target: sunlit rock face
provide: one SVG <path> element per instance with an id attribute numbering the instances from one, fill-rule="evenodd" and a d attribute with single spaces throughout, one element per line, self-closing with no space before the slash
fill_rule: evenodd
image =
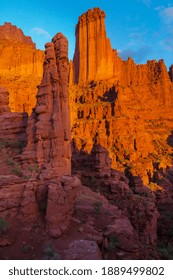
<path id="1" fill-rule="evenodd" d="M 112 167 L 120 170 L 124 170 L 128 169 L 132 174 L 136 176 L 140 175 L 146 184 L 153 178 L 155 166 L 158 166 L 157 173 L 161 168 L 165 168 L 171 165 L 171 159 L 172 147 L 168 142 L 173 126 L 172 118 L 173 114 L 172 108 L 173 100 L 172 67 L 168 73 L 163 60 L 158 61 L 153 60 L 141 65 L 136 64 L 130 57 L 126 62 L 120 58 L 116 50 L 112 50 L 109 39 L 106 36 L 104 21 L 105 13 L 96 7 L 80 16 L 76 29 L 76 47 L 73 62 L 70 63 L 69 88 L 71 113 L 73 148 L 76 153 L 81 151 L 90 154 L 95 143 L 107 149 L 109 155 L 112 160 Z"/>
<path id="2" fill-rule="evenodd" d="M 74 81 L 77 82 L 100 79 L 110 77 L 113 75 L 113 51 L 109 40 L 106 36 L 106 32 L 104 23 L 105 13 L 98 8 L 92 9 L 94 10 L 89 10 L 80 17 L 78 23 L 76 27 L 76 45 L 74 57 Z"/>
<path id="3" fill-rule="evenodd" d="M 9 103 L 9 94 L 7 90 L 5 89 L 7 88 L 1 87 L 0 88 L 0 114 L 1 114 L 5 112 L 10 112 Z"/>
<path id="4" fill-rule="evenodd" d="M 10 23 L 6 23 L 0 27 L 0 86 L 5 86 L 9 92 L 9 105 L 12 112 L 22 112 L 24 111 L 30 114 L 36 103 L 36 98 L 37 86 L 41 81 L 42 76 L 43 72 L 43 68 L 44 52 L 40 50 L 37 50 L 35 45 L 30 37 L 23 34 L 22 30 L 18 28 Z"/>

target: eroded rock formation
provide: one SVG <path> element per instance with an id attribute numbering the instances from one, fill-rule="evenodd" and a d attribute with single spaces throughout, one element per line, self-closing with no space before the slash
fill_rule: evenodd
<path id="1" fill-rule="evenodd" d="M 73 205 L 76 194 L 76 190 L 81 184 L 79 180 L 75 177 L 71 177 L 71 151 L 70 140 L 71 136 L 70 125 L 68 96 L 67 92 L 68 72 L 68 43 L 66 38 L 59 32 L 52 40 L 52 42 L 46 44 L 43 79 L 38 89 L 36 106 L 28 121 L 27 134 L 25 138 L 27 145 L 22 154 L 16 157 L 17 162 L 13 162 L 15 172 L 17 176 L 11 175 L 0 178 L 1 185 L 0 192 L 1 204 L 0 202 L 1 209 L 0 216 L 7 216 L 10 221 L 15 218 L 20 224 L 22 228 L 31 228 L 34 222 L 41 220 L 43 214 L 45 217 L 47 230 L 52 237 L 58 237 L 66 230 L 70 223 L 70 219 L 73 212 Z M 4 195 L 8 195 L 9 201 L 9 207 L 6 207 L 7 203 Z M 16 115 L 22 113 L 8 113 L 9 117 Z M 14 185 L 18 186 L 15 192 L 11 193 Z M 3 182 L 7 182 L 4 190 L 3 186 Z M 7 118 L 5 113 L 2 118 Z M 3 148 L 6 148 L 6 143 Z M 19 180 L 18 176 L 22 177 Z M 13 211 L 10 210 L 13 206 Z"/>
<path id="2" fill-rule="evenodd" d="M 45 177 L 52 178 L 53 176 L 70 175 L 71 173 L 71 149 L 70 142 L 71 138 L 70 123 L 70 116 L 68 98 L 67 90 L 68 72 L 68 43 L 66 38 L 59 32 L 52 40 L 52 43 L 47 43 L 46 46 L 44 66 L 44 72 L 42 81 L 38 88 L 37 99 L 37 103 L 34 111 L 30 119 L 30 125 L 28 128 L 28 144 L 25 151 L 25 154 L 27 158 L 38 162 L 39 166 L 42 170 L 42 176 L 45 172 Z"/>
<path id="3" fill-rule="evenodd" d="M 35 45 L 30 37 L 23 34 L 22 30 L 18 28 L 10 23 L 6 23 L 2 26 L 0 26 L 0 86 L 5 86 L 9 93 L 9 105 L 12 112 L 27 112 L 30 114 L 36 103 L 36 98 L 35 98 L 37 90 L 36 86 L 40 83 L 42 77 L 43 69 L 42 64 L 43 66 L 44 55 L 43 51 L 37 50 Z"/>
<path id="4" fill-rule="evenodd" d="M 167 167 L 172 165 L 171 152 L 173 147 L 167 143 L 173 127 L 172 116 L 173 85 L 171 79 L 171 69 L 169 74 L 163 60 L 157 61 L 155 60 L 149 61 L 144 65 L 138 65 L 131 59 L 124 61 L 119 57 L 117 52 L 112 50 L 110 46 L 106 48 L 108 55 L 104 50 L 105 41 L 107 41 L 104 24 L 104 13 L 98 9 L 93 9 L 82 15 L 79 19 L 76 31 L 76 49 L 73 62 L 71 65 L 69 94 L 70 92 L 70 100 L 72 125 L 72 133 L 73 143 L 76 151 L 81 151 L 90 154 L 97 138 L 97 144 L 108 150 L 109 155 L 112 160 L 112 167 L 116 169 L 123 170 L 130 169 L 133 175 L 140 176 L 147 185 L 154 176 L 155 167 L 158 163 L 158 168 Z M 90 46 L 91 43 L 91 51 L 85 51 L 86 45 Z M 106 75 L 104 72 L 100 75 L 99 69 L 106 69 Z M 72 71 L 73 67 L 75 72 L 74 81 L 72 78 Z M 89 36 L 91 27 L 95 30 L 93 34 Z M 103 47 L 96 48 L 103 43 Z M 88 70 L 92 68 L 92 73 Z M 100 26 L 99 30 L 95 27 Z M 103 51 L 102 55 L 99 53 Z"/>
<path id="5" fill-rule="evenodd" d="M 113 51 L 111 47 L 109 39 L 106 36 L 106 32 L 104 23 L 105 13 L 98 8 L 92 9 L 94 10 L 89 10 L 80 17 L 78 23 L 76 27 L 76 45 L 74 57 L 74 80 L 76 83 L 84 81 L 98 80 L 103 78 L 105 79 L 111 77 L 113 74 Z"/>

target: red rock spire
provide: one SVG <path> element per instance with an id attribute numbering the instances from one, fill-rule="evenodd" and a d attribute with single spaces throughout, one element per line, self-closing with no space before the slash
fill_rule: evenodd
<path id="1" fill-rule="evenodd" d="M 69 111 L 67 88 L 69 67 L 68 58 L 68 42 L 66 38 L 63 34 L 59 33 L 53 37 L 52 42 L 46 44 L 45 57 L 42 83 L 38 86 L 37 101 L 36 108 L 29 121 L 28 136 L 28 144 L 24 156 L 29 158 L 31 154 L 31 151 L 34 152 L 34 156 L 42 169 L 41 173 L 41 177 L 47 178 L 47 177 L 57 177 L 63 175 L 71 175 L 71 152 L 70 139 L 71 135 Z"/>
<path id="2" fill-rule="evenodd" d="M 113 76 L 113 52 L 111 47 L 110 40 L 106 36 L 105 24 L 104 23 L 105 13 L 98 8 L 94 8 L 89 10 L 80 17 L 78 23 L 76 27 L 76 45 L 74 57 L 74 78 L 75 82 L 87 81 L 105 78 Z"/>

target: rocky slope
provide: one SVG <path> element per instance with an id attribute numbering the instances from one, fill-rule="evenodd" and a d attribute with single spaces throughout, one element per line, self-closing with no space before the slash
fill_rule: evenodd
<path id="1" fill-rule="evenodd" d="M 9 104 L 11 111 L 16 112 L 27 112 L 30 114 L 36 103 L 35 94 L 36 96 L 37 89 L 36 87 L 41 81 L 43 69 L 44 52 L 40 50 L 36 50 L 35 45 L 30 37 L 23 34 L 22 30 L 14 26 L 10 23 L 6 23 L 2 26 L 0 26 L 0 86 L 6 87 L 9 92 Z"/>

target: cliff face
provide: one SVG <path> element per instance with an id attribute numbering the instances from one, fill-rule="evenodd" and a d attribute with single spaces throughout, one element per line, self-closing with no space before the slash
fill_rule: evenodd
<path id="1" fill-rule="evenodd" d="M 10 23 L 6 23 L 2 26 L 0 26 L 0 85 L 6 87 L 9 92 L 9 104 L 11 111 L 20 112 L 26 111 L 30 114 L 36 102 L 36 98 L 35 97 L 37 90 L 36 86 L 40 83 L 42 76 L 43 71 L 43 67 L 44 53 L 40 50 L 36 50 L 35 44 L 32 41 L 30 37 L 23 34 L 22 30 L 14 26 Z"/>
<path id="2" fill-rule="evenodd" d="M 173 115 L 172 108 L 173 97 L 172 70 L 168 73 L 163 60 L 157 61 L 153 60 L 144 65 L 136 65 L 132 59 L 125 61 L 118 57 L 118 53 L 112 50 L 108 38 L 107 40 L 104 24 L 104 13 L 96 8 L 87 12 L 80 17 L 76 30 L 76 49 L 73 61 L 70 68 L 70 87 L 69 85 L 71 112 L 73 147 L 77 154 L 80 151 L 90 154 L 95 143 L 107 149 L 112 160 L 112 167 L 121 170 L 130 170 L 133 174 L 142 176 L 145 183 L 149 183 L 153 177 L 155 166 L 159 168 L 164 167 L 171 166 L 171 153 L 172 149 L 167 140 L 171 134 L 173 125 L 171 116 Z M 73 79 L 73 68 L 75 74 Z M 92 34 L 90 29 L 94 30 Z"/>

